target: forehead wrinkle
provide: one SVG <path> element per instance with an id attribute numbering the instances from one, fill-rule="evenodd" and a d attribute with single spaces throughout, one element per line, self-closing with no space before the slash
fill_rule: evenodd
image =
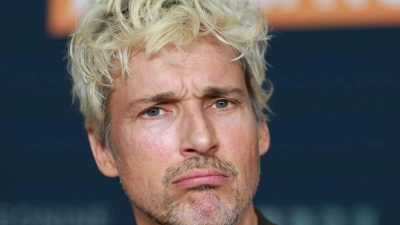
<path id="1" fill-rule="evenodd" d="M 234 87 L 221 87 L 209 86 L 207 87 L 206 87 L 204 92 L 206 96 L 207 95 L 211 96 L 216 95 L 214 96 L 225 95 L 236 94 L 240 96 L 244 96 L 245 94 L 245 93 L 242 89 Z"/>
<path id="2" fill-rule="evenodd" d="M 170 101 L 172 99 L 176 97 L 176 94 L 170 91 L 167 92 L 159 93 L 152 95 L 148 95 L 141 98 L 132 100 L 129 104 L 128 103 L 127 110 L 128 110 L 134 107 L 135 105 L 140 104 L 157 103 L 166 101 Z"/>
<path id="3" fill-rule="evenodd" d="M 246 92 L 240 88 L 236 87 L 228 87 L 209 86 L 207 87 L 206 87 L 204 91 L 204 95 L 209 96 L 224 96 L 235 95 L 242 98 L 246 96 Z"/>

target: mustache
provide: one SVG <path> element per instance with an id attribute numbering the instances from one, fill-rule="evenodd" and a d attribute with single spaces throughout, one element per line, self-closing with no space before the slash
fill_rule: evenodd
<path id="1" fill-rule="evenodd" d="M 183 161 L 176 166 L 168 168 L 165 173 L 162 180 L 163 186 L 167 186 L 171 181 L 189 171 L 195 169 L 210 169 L 210 168 L 218 170 L 230 176 L 237 177 L 238 173 L 233 164 L 227 161 L 221 160 L 214 156 L 206 155 L 208 156 L 196 156 L 188 158 Z"/>

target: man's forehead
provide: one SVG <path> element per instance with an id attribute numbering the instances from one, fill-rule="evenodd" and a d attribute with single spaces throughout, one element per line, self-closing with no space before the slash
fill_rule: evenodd
<path id="1" fill-rule="evenodd" d="M 233 47 L 224 43 L 214 36 L 212 35 L 207 35 L 196 39 L 191 43 L 184 45 L 177 45 L 173 43 L 169 43 L 163 46 L 156 52 L 152 52 L 145 48 L 144 46 L 130 49 L 130 54 L 128 62 L 116 62 L 115 68 L 112 72 L 113 78 L 119 78 L 122 74 L 123 78 L 127 74 L 133 74 L 135 70 L 139 69 L 144 62 L 155 61 L 162 59 L 167 59 L 163 62 L 166 64 L 177 65 L 181 63 L 184 64 L 188 57 L 197 57 L 201 51 L 205 51 L 210 57 L 217 54 L 225 58 L 227 62 L 240 61 L 235 59 L 239 56 Z"/>
<path id="2" fill-rule="evenodd" d="M 150 79 L 151 84 L 168 78 L 171 73 L 178 71 L 181 75 L 204 70 L 209 67 L 208 73 L 214 73 L 209 78 L 217 77 L 221 73 L 225 73 L 234 67 L 240 68 L 241 73 L 243 73 L 243 67 L 240 60 L 234 60 L 237 56 L 237 54 L 232 47 L 212 37 L 204 37 L 189 45 L 183 46 L 181 47 L 171 46 L 167 49 L 151 55 L 148 55 L 144 49 L 134 51 L 130 57 L 125 69 L 126 73 L 117 72 L 117 69 L 113 74 L 113 78 L 126 85 L 128 80 L 139 82 L 143 79 L 146 80 Z M 165 77 L 158 76 L 158 79 L 152 79 L 156 74 L 163 74 Z M 122 70 L 125 68 L 120 66 L 118 70 Z M 177 69 L 175 70 L 170 70 L 170 68 Z"/>

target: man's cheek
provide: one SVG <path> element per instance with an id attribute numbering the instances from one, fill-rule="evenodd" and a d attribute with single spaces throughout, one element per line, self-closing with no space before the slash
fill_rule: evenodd
<path id="1" fill-rule="evenodd" d="M 169 135 L 173 132 L 166 132 L 162 134 L 157 133 L 155 134 L 151 134 L 147 133 L 147 134 L 140 135 L 137 141 L 140 145 L 138 147 L 139 154 L 143 156 L 141 159 L 142 160 L 146 159 L 149 163 L 149 161 L 156 165 L 161 166 L 160 164 L 169 162 L 172 157 L 179 152 L 179 145 L 177 142 L 176 137 Z"/>
<path id="2" fill-rule="evenodd" d="M 223 122 L 218 124 L 219 136 L 220 141 L 230 145 L 233 146 L 237 146 L 234 148 L 242 148 L 250 142 L 254 141 L 255 140 L 250 140 L 253 136 L 254 138 L 255 131 L 254 126 L 251 126 L 247 120 L 243 118 L 235 118 L 235 120 L 231 120 Z"/>

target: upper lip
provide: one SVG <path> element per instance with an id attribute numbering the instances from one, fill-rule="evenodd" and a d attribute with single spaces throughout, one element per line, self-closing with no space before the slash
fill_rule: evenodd
<path id="1" fill-rule="evenodd" d="M 211 169 L 208 169 L 204 170 L 193 170 L 183 174 L 184 175 L 179 176 L 176 180 L 173 181 L 173 183 L 178 183 L 185 180 L 190 179 L 201 177 L 214 176 L 222 176 L 227 177 L 229 176 L 219 170 Z"/>

